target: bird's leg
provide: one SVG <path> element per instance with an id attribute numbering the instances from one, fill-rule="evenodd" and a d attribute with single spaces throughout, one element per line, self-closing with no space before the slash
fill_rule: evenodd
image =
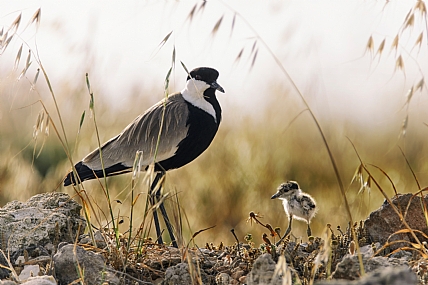
<path id="1" fill-rule="evenodd" d="M 162 232 L 161 231 L 158 217 L 156 209 L 157 208 L 153 206 L 156 204 L 156 199 L 157 191 L 155 196 L 154 194 L 153 196 L 153 191 L 154 191 L 158 182 L 163 175 L 161 173 L 157 173 L 157 174 L 152 183 L 150 189 L 150 202 L 153 208 L 153 218 L 155 226 L 157 239 L 156 240 L 157 243 L 159 244 L 163 244 L 162 236 Z"/>
<path id="2" fill-rule="evenodd" d="M 287 229 L 285 233 L 281 239 L 276 243 L 276 246 L 280 246 L 279 245 L 284 239 L 291 231 L 291 226 L 293 218 L 293 215 L 290 215 L 289 220 L 289 224 Z"/>
<path id="3" fill-rule="evenodd" d="M 309 238 L 312 234 L 311 233 L 311 229 L 309 223 L 308 224 L 307 233 Z"/>
<path id="4" fill-rule="evenodd" d="M 290 214 L 289 220 L 289 224 L 287 229 L 284 235 L 284 237 L 288 235 L 291 231 L 291 227 L 293 218 L 293 215 Z"/>
<path id="5" fill-rule="evenodd" d="M 174 247 L 178 248 L 178 245 L 176 240 L 174 234 L 173 228 L 170 222 L 164 205 L 162 201 L 159 206 L 159 208 L 164 219 L 165 223 L 166 226 L 171 239 L 171 241 Z M 159 187 L 155 194 L 156 202 L 160 201 L 161 195 L 161 191 L 162 185 L 159 185 Z M 154 183 L 156 180 L 156 185 L 165 174 L 165 172 L 161 171 L 163 172 L 158 172 L 155 178 Z M 157 218 L 157 213 L 156 216 Z"/>

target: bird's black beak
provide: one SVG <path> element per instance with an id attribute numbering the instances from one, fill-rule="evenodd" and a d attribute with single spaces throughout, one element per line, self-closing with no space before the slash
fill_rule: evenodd
<path id="1" fill-rule="evenodd" d="M 215 89 L 223 93 L 225 93 L 224 89 L 215 81 L 213 82 L 212 82 L 210 86 Z"/>
<path id="2" fill-rule="evenodd" d="M 271 197 L 271 199 L 275 199 L 279 196 L 279 192 L 275 194 Z"/>

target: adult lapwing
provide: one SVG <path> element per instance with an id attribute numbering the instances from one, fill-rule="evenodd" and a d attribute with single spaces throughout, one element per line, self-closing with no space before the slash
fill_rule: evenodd
<path id="1" fill-rule="evenodd" d="M 291 230 L 291 226 L 293 218 L 297 220 L 302 220 L 306 222 L 308 226 L 307 231 L 308 236 L 311 236 L 310 222 L 316 213 L 317 209 L 315 199 L 308 194 L 303 192 L 300 188 L 299 184 L 294 181 L 290 181 L 281 184 L 277 189 L 277 192 L 270 198 L 273 199 L 279 198 L 279 199 L 283 200 L 283 206 L 286 213 L 289 218 L 289 224 L 287 229 L 283 237 L 278 241 L 276 245 L 278 246 Z"/>
<path id="2" fill-rule="evenodd" d="M 208 148 L 218 130 L 221 119 L 221 108 L 215 94 L 216 90 L 224 93 L 224 89 L 216 82 L 219 75 L 218 71 L 212 68 L 200 67 L 192 70 L 188 75 L 185 87 L 181 92 L 173 94 L 162 100 L 150 108 L 131 123 L 119 134 L 108 141 L 101 146 L 104 170 L 102 168 L 99 149 L 94 150 L 75 165 L 78 178 L 72 171 L 68 173 L 64 181 L 65 186 L 96 178 L 107 176 L 118 175 L 132 171 L 137 150 L 142 152 L 141 169 L 145 170 L 152 164 L 157 174 L 151 186 L 153 192 L 158 182 L 168 170 L 181 167 L 192 161 Z M 163 216 L 174 245 L 177 245 L 173 237 L 172 228 L 162 202 L 159 207 Z M 154 217 L 157 234 L 158 242 L 162 243 L 161 233 L 155 208 Z M 153 206 L 160 197 L 160 187 L 153 197 Z"/>

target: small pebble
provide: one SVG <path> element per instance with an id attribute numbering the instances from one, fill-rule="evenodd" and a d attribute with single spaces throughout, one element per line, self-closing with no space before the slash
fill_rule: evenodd
<path id="1" fill-rule="evenodd" d="M 35 277 L 39 275 L 40 271 L 40 269 L 39 265 L 25 265 L 19 276 L 19 279 L 22 281 L 26 280 L 31 277 Z"/>

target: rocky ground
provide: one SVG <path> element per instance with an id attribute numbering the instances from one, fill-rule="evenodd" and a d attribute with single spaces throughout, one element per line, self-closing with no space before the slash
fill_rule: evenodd
<path id="1" fill-rule="evenodd" d="M 386 202 L 364 221 L 342 230 L 329 227 L 324 237 L 311 237 L 307 243 L 297 243 L 288 239 L 276 247 L 267 238 L 264 245 L 256 247 L 248 237 L 246 244 L 224 245 L 207 245 L 203 248 L 176 248 L 157 245 L 146 239 L 140 248 L 127 246 L 127 239 L 120 240 L 121 245 L 117 246 L 114 238 L 107 233 L 96 231 L 93 238 L 84 233 L 86 222 L 81 216 L 81 206 L 64 193 L 46 193 L 34 196 L 26 202 L 12 201 L 0 209 L 0 239 L 2 251 L 0 255 L 0 284 L 71 284 L 75 283 L 96 284 L 312 284 L 415 284 L 426 284 L 428 280 L 428 266 L 426 245 L 428 228 L 423 209 L 428 200 L 407 194 L 394 197 L 392 205 Z M 405 228 L 394 208 L 402 213 L 413 232 Z M 361 260 L 357 253 L 357 239 L 360 246 Z M 364 265 L 365 275 L 359 270 L 361 261 Z M 351 238 L 354 229 L 356 239 Z"/>

